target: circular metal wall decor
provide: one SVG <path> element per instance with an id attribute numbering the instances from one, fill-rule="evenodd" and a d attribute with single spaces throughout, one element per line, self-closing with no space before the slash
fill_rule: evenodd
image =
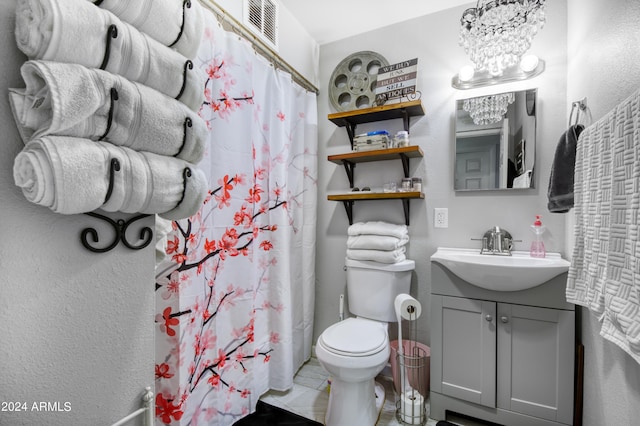
<path id="1" fill-rule="evenodd" d="M 333 72 L 329 84 L 329 95 L 332 106 L 338 111 L 348 111 L 357 109 L 368 108 L 374 106 L 375 96 L 375 87 L 379 68 L 385 66 L 389 65 L 388 61 L 378 53 L 370 51 L 362 51 L 353 54 L 347 57 L 340 62 Z"/>

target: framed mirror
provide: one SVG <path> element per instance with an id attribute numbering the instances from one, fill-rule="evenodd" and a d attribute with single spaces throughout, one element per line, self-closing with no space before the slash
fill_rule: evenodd
<path id="1" fill-rule="evenodd" d="M 520 91 L 501 93 L 466 99 L 456 100 L 455 129 L 455 149 L 454 190 L 460 191 L 519 189 L 533 188 L 534 182 L 533 178 L 535 159 L 536 129 L 537 88 Z"/>

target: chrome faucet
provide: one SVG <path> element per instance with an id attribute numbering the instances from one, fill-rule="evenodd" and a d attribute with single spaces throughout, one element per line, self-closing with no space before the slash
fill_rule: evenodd
<path id="1" fill-rule="evenodd" d="M 486 231 L 482 238 L 483 239 L 472 238 L 472 240 L 477 240 L 482 241 L 482 246 L 480 254 L 501 255 L 505 255 L 510 256 L 514 241 L 510 233 L 498 226 L 495 226 Z"/>

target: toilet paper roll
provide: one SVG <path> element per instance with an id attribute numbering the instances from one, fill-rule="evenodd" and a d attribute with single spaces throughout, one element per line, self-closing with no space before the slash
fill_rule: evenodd
<path id="1" fill-rule="evenodd" d="M 400 412 L 400 416 L 402 421 L 407 424 L 422 424 L 425 419 L 425 406 L 424 397 L 416 390 L 410 389 L 402 393 L 401 397 Z"/>
<path id="2" fill-rule="evenodd" d="M 414 320 L 420 317 L 421 311 L 421 305 L 418 300 L 407 294 L 400 294 L 395 298 L 394 305 L 397 318 L 402 318 L 406 320 Z"/>

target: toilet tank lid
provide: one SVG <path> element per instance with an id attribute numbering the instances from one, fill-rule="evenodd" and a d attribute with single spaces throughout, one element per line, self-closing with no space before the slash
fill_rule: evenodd
<path id="1" fill-rule="evenodd" d="M 415 269 L 415 261 L 413 260 L 406 259 L 397 263 L 389 264 L 372 261 L 352 260 L 354 259 L 345 258 L 345 266 L 349 268 L 373 269 L 393 272 L 400 271 L 407 271 Z"/>

